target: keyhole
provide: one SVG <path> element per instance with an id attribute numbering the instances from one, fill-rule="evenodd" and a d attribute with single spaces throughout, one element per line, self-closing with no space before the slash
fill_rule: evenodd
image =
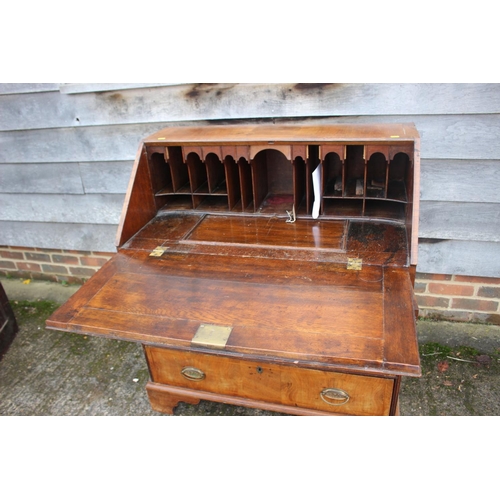
<path id="1" fill-rule="evenodd" d="M 263 369 L 261 367 L 257 367 L 256 371 L 260 374 L 263 373 Z"/>

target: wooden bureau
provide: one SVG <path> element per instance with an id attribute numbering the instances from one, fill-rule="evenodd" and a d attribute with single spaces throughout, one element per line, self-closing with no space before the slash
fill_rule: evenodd
<path id="1" fill-rule="evenodd" d="M 153 409 L 171 414 L 178 402 L 196 403 L 202 399 L 301 415 L 396 415 L 401 377 L 421 375 L 415 322 L 417 311 L 413 288 L 417 258 L 419 171 L 419 136 L 413 124 L 375 124 L 371 125 L 244 125 L 165 128 L 144 140 L 139 147 L 117 234 L 117 254 L 46 321 L 48 328 L 142 343 L 152 380 L 145 386 Z"/>

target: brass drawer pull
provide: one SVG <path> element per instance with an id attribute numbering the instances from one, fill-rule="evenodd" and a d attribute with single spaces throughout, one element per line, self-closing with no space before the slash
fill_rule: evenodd
<path id="1" fill-rule="evenodd" d="M 350 397 L 346 392 L 340 389 L 332 388 L 328 388 L 321 391 L 320 395 L 322 400 L 326 403 L 331 405 L 338 406 L 345 404 L 349 401 Z"/>
<path id="2" fill-rule="evenodd" d="M 202 380 L 205 378 L 205 373 L 201 370 L 197 368 L 187 366 L 189 367 L 184 367 L 181 371 L 181 373 L 186 379 L 191 380 L 197 381 Z"/>

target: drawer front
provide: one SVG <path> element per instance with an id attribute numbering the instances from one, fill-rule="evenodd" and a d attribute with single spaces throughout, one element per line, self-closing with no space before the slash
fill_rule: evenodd
<path id="1" fill-rule="evenodd" d="M 250 361 L 221 356 L 151 347 L 144 347 L 149 364 L 152 381 L 157 383 L 262 401 L 348 415 L 389 415 L 394 383 L 393 379 L 332 372 Z"/>

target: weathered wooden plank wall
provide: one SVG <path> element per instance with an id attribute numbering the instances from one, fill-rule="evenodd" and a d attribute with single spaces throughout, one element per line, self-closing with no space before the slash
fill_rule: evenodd
<path id="1" fill-rule="evenodd" d="M 273 120 L 277 122 L 306 119 L 312 122 L 350 123 L 371 122 L 414 122 L 421 134 L 422 172 L 419 272 L 500 276 L 500 84 L 0 84 L 0 245 L 7 245 L 104 251 L 114 251 L 114 235 L 138 143 L 144 137 L 164 126 L 220 121 Z"/>

